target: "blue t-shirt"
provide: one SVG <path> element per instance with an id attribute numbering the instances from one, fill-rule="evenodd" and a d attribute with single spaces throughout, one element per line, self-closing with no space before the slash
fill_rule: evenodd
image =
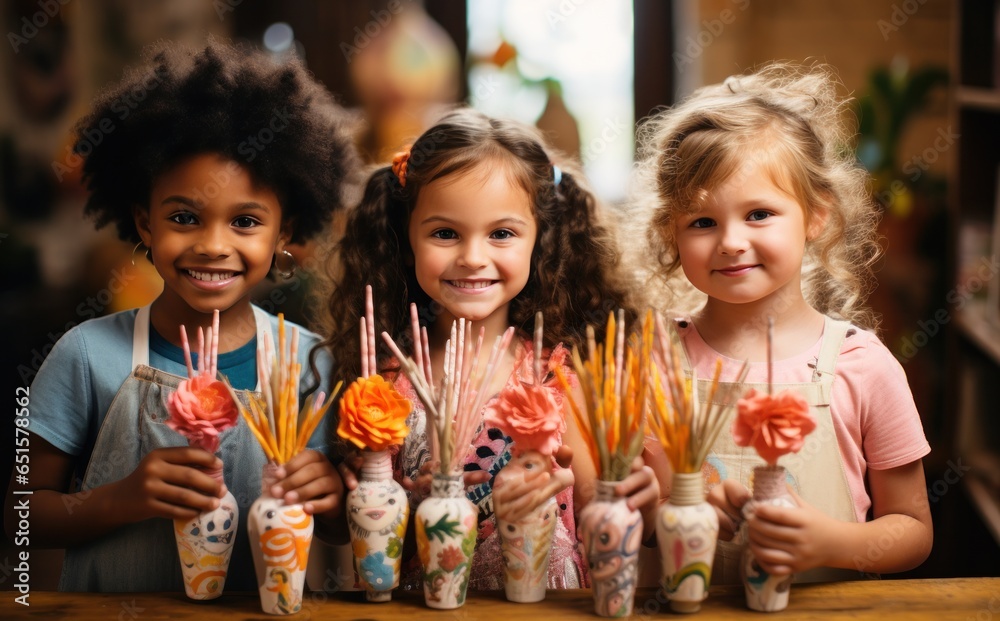
<path id="1" fill-rule="evenodd" d="M 257 372 L 256 357 L 257 339 L 255 334 L 250 341 L 232 352 L 220 353 L 217 360 L 218 372 L 226 378 L 235 390 L 254 390 L 257 383 Z M 150 366 L 162 369 L 170 362 L 186 366 L 183 349 L 169 342 L 150 325 Z M 197 353 L 191 352 L 193 367 L 198 368 L 199 358 Z"/>
<path id="2" fill-rule="evenodd" d="M 62 451 L 77 458 L 80 474 L 88 462 L 104 418 L 122 384 L 132 371 L 132 344 L 136 310 L 130 310 L 83 322 L 62 336 L 43 363 L 32 383 L 29 430 Z M 181 350 L 150 330 L 149 366 L 186 378 L 187 372 Z M 247 356 L 252 369 L 249 383 L 244 378 L 234 385 L 237 389 L 256 386 L 256 336 L 247 345 L 219 356 L 220 372 L 237 376 L 245 375 L 248 365 L 242 358 Z M 300 336 L 298 358 L 302 366 L 300 389 L 304 392 L 316 385 L 308 360 L 309 353 L 320 337 L 299 326 Z M 330 356 L 324 349 L 317 356 L 317 367 L 320 374 L 320 389 L 329 394 Z M 324 448 L 325 420 L 308 443 L 311 448 Z M 277 317 L 268 314 L 272 336 L 277 343 Z M 286 331 L 296 325 L 286 321 Z"/>

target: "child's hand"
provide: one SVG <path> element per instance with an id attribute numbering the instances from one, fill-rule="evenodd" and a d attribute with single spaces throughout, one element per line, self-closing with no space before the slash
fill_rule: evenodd
<path id="1" fill-rule="evenodd" d="M 799 507 L 782 507 L 770 505 L 756 506 L 753 517 L 748 520 L 748 535 L 750 547 L 761 567 L 771 575 L 786 575 L 828 565 L 830 553 L 838 543 L 831 534 L 838 532 L 838 521 L 826 515 L 800 498 L 794 491 L 788 490 Z"/>
<path id="2" fill-rule="evenodd" d="M 725 541 L 732 541 L 742 522 L 742 508 L 751 497 L 749 492 L 743 485 L 736 481 L 727 479 L 714 487 L 707 496 L 707 500 L 716 510 L 719 521 L 719 539 Z"/>
<path id="3" fill-rule="evenodd" d="M 363 461 L 359 452 L 355 451 L 347 455 L 344 459 L 337 467 L 344 485 L 345 491 L 351 491 L 356 489 L 358 485 L 358 477 Z"/>
<path id="4" fill-rule="evenodd" d="M 272 497 L 282 498 L 286 504 L 302 503 L 305 513 L 319 515 L 328 519 L 333 519 L 339 516 L 343 508 L 344 486 L 341 476 L 324 454 L 315 450 L 305 450 L 276 470 L 277 481 L 270 490 Z"/>
<path id="5" fill-rule="evenodd" d="M 414 479 L 404 477 L 400 484 L 410 493 L 409 500 L 411 509 L 415 509 L 422 500 L 430 496 L 433 474 L 438 471 L 439 464 L 428 460 L 420 467 L 418 476 Z M 490 479 L 489 472 L 481 470 L 463 472 L 463 484 L 467 487 L 484 483 Z"/>
<path id="6" fill-rule="evenodd" d="M 659 505 L 660 495 L 660 486 L 652 468 L 646 465 L 642 457 L 638 455 L 633 461 L 630 474 L 624 479 L 615 485 L 615 495 L 627 498 L 626 505 L 633 510 L 638 510 L 642 513 L 643 521 L 643 541 L 649 540 L 655 531 L 656 510 Z"/>
<path id="7" fill-rule="evenodd" d="M 509 522 L 515 522 L 521 520 L 556 494 L 574 484 L 574 473 L 569 467 L 572 459 L 572 450 L 564 444 L 556 452 L 554 456 L 561 468 L 553 471 L 548 468 L 548 464 L 534 463 L 535 460 L 549 460 L 541 455 L 514 458 L 504 469 L 512 468 L 519 471 L 515 475 L 496 479 L 493 490 L 494 507 L 497 512 L 497 516 Z"/>
<path id="8" fill-rule="evenodd" d="M 191 519 L 199 513 L 217 508 L 226 490 L 225 485 L 206 474 L 203 470 L 222 468 L 222 460 L 205 450 L 189 447 L 155 449 L 147 454 L 131 474 L 117 483 L 114 496 L 120 504 L 121 510 L 135 522 L 155 517 Z"/>

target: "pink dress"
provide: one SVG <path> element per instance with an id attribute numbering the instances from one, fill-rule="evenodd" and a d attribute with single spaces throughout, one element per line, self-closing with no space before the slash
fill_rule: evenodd
<path id="1" fill-rule="evenodd" d="M 485 470 L 492 476 L 488 482 L 467 488 L 467 497 L 479 508 L 479 530 L 469 587 L 476 590 L 498 590 L 503 588 L 503 558 L 492 505 L 492 488 L 494 476 L 511 460 L 510 447 L 513 441 L 499 430 L 482 425 L 473 443 L 474 450 L 466 457 L 465 471 Z M 561 517 L 555 531 L 549 562 L 547 588 L 556 589 L 589 587 L 589 580 L 576 536 L 572 486 L 556 495 Z M 415 405 L 407 421 L 410 431 L 405 442 L 394 457 L 394 475 L 398 481 L 403 477 L 416 478 L 421 465 L 430 458 L 427 440 L 426 419 L 423 406 L 405 375 L 401 373 L 395 381 L 396 389 Z M 422 588 L 420 560 L 414 557 L 404 565 L 401 587 L 408 589 Z M 508 379 L 508 385 L 531 377 L 531 355 Z M 562 397 L 562 392 L 554 378 L 542 383 Z M 558 345 L 554 354 L 561 364 L 566 355 L 566 349 Z M 484 406 L 484 411 L 496 398 L 495 394 Z M 524 349 L 531 350 L 531 343 L 525 340 Z M 564 366 L 566 376 L 572 376 L 572 371 Z"/>

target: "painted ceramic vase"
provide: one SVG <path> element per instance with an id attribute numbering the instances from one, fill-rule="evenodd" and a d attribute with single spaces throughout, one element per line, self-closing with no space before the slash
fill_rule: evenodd
<path id="1" fill-rule="evenodd" d="M 740 574 L 744 587 L 747 605 L 752 610 L 767 612 L 783 611 L 787 606 L 793 576 L 771 576 L 758 565 L 748 544 L 741 555 Z M 787 491 L 785 469 L 781 466 L 759 466 L 754 468 L 753 498 L 744 505 L 743 514 L 746 520 L 751 519 L 758 505 L 767 504 L 778 506 L 796 507 L 796 503 Z M 748 541 L 746 521 L 744 522 L 742 541 Z"/>
<path id="2" fill-rule="evenodd" d="M 365 590 L 367 600 L 373 602 L 386 602 L 391 600 L 391 592 L 399 583 L 404 538 L 409 515 L 408 503 L 405 491 L 392 477 L 391 457 L 387 451 L 364 451 L 358 486 L 347 495 L 346 499 L 348 523 L 353 553 L 356 581 L 359 587 Z"/>
<path id="3" fill-rule="evenodd" d="M 498 502 L 496 491 L 497 487 L 523 482 L 527 473 L 536 469 L 551 471 L 551 458 L 534 451 L 526 451 L 511 460 L 494 478 L 494 509 L 504 563 L 504 585 L 507 599 L 512 602 L 527 603 L 541 601 L 545 597 L 549 559 L 553 537 L 558 519 L 558 506 L 555 498 L 551 497 L 525 516 L 515 521 L 507 519 L 508 512 L 503 502 Z"/>
<path id="4" fill-rule="evenodd" d="M 285 505 L 282 499 L 271 497 L 269 490 L 276 480 L 273 472 L 278 468 L 274 463 L 265 464 L 262 480 L 262 495 L 251 505 L 247 519 L 247 530 L 254 562 L 262 610 L 266 613 L 280 615 L 294 614 L 301 609 L 309 551 L 312 540 L 314 526 L 313 517 L 305 512 L 301 504 Z"/>
<path id="5" fill-rule="evenodd" d="M 228 490 L 215 510 L 203 512 L 191 519 L 174 519 L 174 529 L 186 595 L 194 600 L 209 600 L 217 598 L 223 593 L 239 520 L 239 509 L 235 498 Z M 222 481 L 222 469 L 207 473 Z"/>
<path id="6" fill-rule="evenodd" d="M 673 474 L 670 500 L 660 507 L 656 528 L 662 564 L 662 586 L 674 612 L 689 613 L 700 610 L 701 603 L 707 596 L 711 580 L 712 566 L 719 529 L 718 518 L 714 508 L 705 500 L 703 477 L 702 472 Z"/>
<path id="7" fill-rule="evenodd" d="M 595 498 L 580 512 L 578 527 L 589 569 L 596 615 L 607 617 L 631 616 L 638 577 L 638 557 L 642 539 L 643 523 L 640 512 L 628 508 L 625 498 L 613 495 L 616 482 L 598 480 Z"/>
<path id="8" fill-rule="evenodd" d="M 462 474 L 451 476 L 434 474 L 431 489 L 431 496 L 421 502 L 415 513 L 415 527 L 418 555 L 423 567 L 423 582 L 426 606 L 437 609 L 453 609 L 464 605 L 470 576 L 478 529 L 478 509 L 466 498 Z"/>

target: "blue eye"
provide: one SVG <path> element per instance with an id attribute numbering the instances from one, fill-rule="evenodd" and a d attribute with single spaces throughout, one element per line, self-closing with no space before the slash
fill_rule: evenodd
<path id="1" fill-rule="evenodd" d="M 747 219 L 751 221 L 760 221 L 765 219 L 771 216 L 769 212 L 762 210 L 756 210 L 749 215 Z"/>
<path id="2" fill-rule="evenodd" d="M 708 228 L 715 225 L 715 222 L 711 218 L 703 217 L 695 220 L 690 224 L 690 228 Z"/>

